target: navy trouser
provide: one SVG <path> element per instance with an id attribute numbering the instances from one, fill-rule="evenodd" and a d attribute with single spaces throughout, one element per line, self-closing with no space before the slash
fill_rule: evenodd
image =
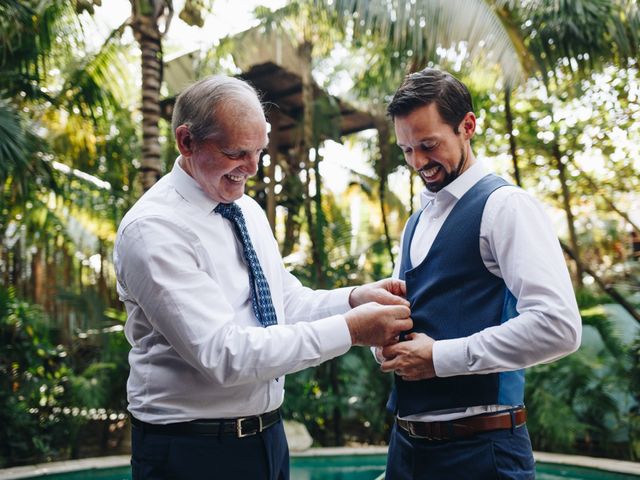
<path id="1" fill-rule="evenodd" d="M 527 429 L 524 425 L 518 428 L 480 433 L 472 437 L 449 441 L 433 441 L 411 438 L 405 430 L 394 425 L 391 435 L 386 471 L 386 480 L 529 480 L 535 478 L 535 468 L 531 445 Z"/>
<path id="2" fill-rule="evenodd" d="M 242 438 L 233 436 L 205 435 L 169 435 L 145 432 L 136 426 L 132 426 L 132 480 L 170 480 L 244 479 L 289 480 L 289 453 L 282 420 L 271 427 L 258 434 Z"/>

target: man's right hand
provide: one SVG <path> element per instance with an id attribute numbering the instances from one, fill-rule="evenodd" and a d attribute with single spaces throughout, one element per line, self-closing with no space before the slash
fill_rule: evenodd
<path id="1" fill-rule="evenodd" d="M 413 323 L 410 317 L 410 310 L 407 306 L 401 305 L 381 305 L 377 303 L 371 302 L 359 306 L 344 314 L 351 335 L 352 345 L 386 346 L 397 342 L 399 334 L 412 328 Z"/>

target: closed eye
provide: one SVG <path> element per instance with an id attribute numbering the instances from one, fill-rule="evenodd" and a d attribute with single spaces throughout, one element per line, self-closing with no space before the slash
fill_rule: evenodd
<path id="1" fill-rule="evenodd" d="M 251 152 L 244 150 L 221 150 L 222 153 L 228 158 L 232 160 L 240 160 L 247 157 L 251 155 Z M 256 150 L 255 153 L 258 157 L 267 151 L 267 147 Z"/>

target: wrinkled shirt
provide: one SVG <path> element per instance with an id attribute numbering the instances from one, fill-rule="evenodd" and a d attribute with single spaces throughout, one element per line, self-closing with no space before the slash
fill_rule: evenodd
<path id="1" fill-rule="evenodd" d="M 197 419 L 228 418 L 259 414 L 276 409 L 283 403 L 285 375 L 318 364 L 346 352 L 351 347 L 351 339 L 343 313 L 349 310 L 349 288 L 325 291 L 307 289 L 284 268 L 277 244 L 264 213 L 258 204 L 246 195 L 236 202 L 242 209 L 250 237 L 269 285 L 279 325 L 262 328 L 253 312 L 247 266 L 232 224 L 214 211 L 216 204 L 180 166 L 178 158 L 172 170 L 144 195 L 125 216 L 119 227 L 114 250 L 118 294 L 128 310 L 125 333 L 132 347 L 129 355 L 130 373 L 127 385 L 129 410 L 134 417 L 145 422 L 163 424 Z"/>
<path id="2" fill-rule="evenodd" d="M 491 327 L 467 337 L 435 341 L 433 347 L 433 363 L 438 377 L 511 371 L 555 360 L 577 349 L 581 338 L 581 320 L 566 263 L 556 234 L 550 221 L 538 201 L 525 191 L 513 186 L 504 186 L 494 191 L 486 202 L 481 221 L 479 244 L 481 257 L 487 269 L 502 280 L 517 300 L 518 316 L 498 326 Z M 436 237 L 451 211 L 462 196 L 487 174 L 481 162 L 478 161 L 450 184 L 435 194 L 425 189 L 421 195 L 422 211 L 409 250 L 411 265 L 418 266 L 425 259 Z M 505 409 L 512 406 L 498 405 L 487 405 L 447 411 L 427 412 L 407 417 L 412 420 L 441 421 Z M 394 277 L 398 277 L 401 258 L 398 258 Z"/>

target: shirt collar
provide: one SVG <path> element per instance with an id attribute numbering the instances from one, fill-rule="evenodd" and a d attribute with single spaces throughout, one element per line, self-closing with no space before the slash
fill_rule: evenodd
<path id="1" fill-rule="evenodd" d="M 176 190 L 185 200 L 203 210 L 210 212 L 220 203 L 209 198 L 200 186 L 180 165 L 181 156 L 179 156 L 175 162 L 171 172 L 171 180 Z"/>
<path id="2" fill-rule="evenodd" d="M 438 192 L 432 192 L 425 188 L 421 195 L 420 199 L 422 208 L 424 208 L 432 201 L 445 197 L 452 199 L 458 200 L 482 178 L 487 174 L 483 164 L 480 160 L 475 160 L 477 161 L 451 183 Z"/>

